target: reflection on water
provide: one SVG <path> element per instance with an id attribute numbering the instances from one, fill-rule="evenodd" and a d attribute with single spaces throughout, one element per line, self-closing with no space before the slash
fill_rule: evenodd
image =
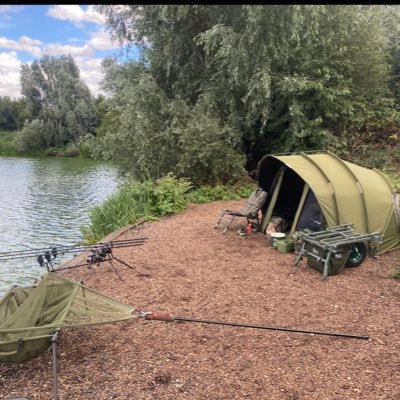
<path id="1" fill-rule="evenodd" d="M 115 192 L 119 182 L 116 168 L 110 164 L 86 159 L 54 158 L 45 159 L 35 158 L 0 157 L 0 252 L 75 245 L 81 239 L 80 226 L 89 221 L 88 211 L 93 206 L 102 202 L 106 197 Z M 31 277 L 39 277 L 44 271 L 34 257 L 8 261 L 0 261 L 0 296 L 13 284 L 33 283 Z"/>

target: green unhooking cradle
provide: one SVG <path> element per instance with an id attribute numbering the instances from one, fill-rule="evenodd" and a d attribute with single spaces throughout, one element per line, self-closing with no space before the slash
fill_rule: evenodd
<path id="1" fill-rule="evenodd" d="M 45 274 L 41 280 L 35 285 L 27 287 L 17 287 L 7 293 L 0 302 L 0 362 L 22 362 L 32 359 L 50 347 L 52 342 L 53 335 L 61 328 L 76 328 L 127 320 L 135 318 L 133 314 L 134 308 L 128 305 L 119 302 L 107 296 L 76 282 L 72 281 L 50 272 Z"/>

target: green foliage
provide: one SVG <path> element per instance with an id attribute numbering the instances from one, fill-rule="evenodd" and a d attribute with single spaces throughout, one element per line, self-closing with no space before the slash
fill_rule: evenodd
<path id="1" fill-rule="evenodd" d="M 53 147 L 59 147 L 78 142 L 80 138 L 89 133 L 94 133 L 98 120 L 98 113 L 88 87 L 80 79 L 79 69 L 70 55 L 57 58 L 46 56 L 39 60 L 35 60 L 32 64 L 23 64 L 21 71 L 21 89 L 26 101 L 26 107 L 33 120 L 39 121 L 41 125 L 36 124 L 28 130 L 30 121 L 26 120 L 19 144 L 21 144 L 20 151 L 28 148 L 32 150 Z M 27 138 L 31 130 L 34 138 Z"/>
<path id="2" fill-rule="evenodd" d="M 91 153 L 90 140 L 94 137 L 91 135 L 85 135 L 79 142 L 78 144 L 78 148 L 80 157 L 89 158 L 91 157 Z"/>
<path id="3" fill-rule="evenodd" d="M 67 144 L 67 145 L 59 147 L 51 147 L 44 150 L 43 154 L 44 156 L 59 157 L 77 157 L 81 156 L 79 147 L 76 144 L 72 143 Z"/>
<path id="4" fill-rule="evenodd" d="M 185 209 L 187 202 L 186 193 L 190 190 L 192 186 L 190 181 L 184 178 L 176 179 L 171 173 L 157 180 L 154 190 L 154 194 L 156 199 L 154 206 L 155 215 L 163 216 L 178 213 Z"/>
<path id="5" fill-rule="evenodd" d="M 29 117 L 26 107 L 26 101 L 22 98 L 13 100 L 6 96 L 0 96 L 0 130 L 10 131 L 14 131 L 23 127 L 24 120 Z"/>
<path id="6" fill-rule="evenodd" d="M 24 152 L 29 152 L 35 150 L 43 150 L 47 147 L 46 144 L 46 135 L 49 129 L 47 124 L 42 121 L 36 119 L 31 122 L 26 121 L 26 122 L 22 130 L 18 133 L 16 137 L 15 142 L 19 151 Z"/>
<path id="7" fill-rule="evenodd" d="M 223 123 L 214 109 L 214 99 L 209 96 L 201 96 L 193 108 L 181 100 L 170 100 L 156 80 L 137 63 L 128 63 L 120 68 L 109 59 L 105 65 L 111 78 L 104 83 L 115 92 L 112 110 L 106 113 L 102 124 L 97 133 L 97 137 L 89 142 L 94 156 L 113 160 L 119 164 L 125 173 L 129 173 L 138 179 L 145 174 L 154 179 L 171 172 L 178 177 L 186 177 L 195 184 L 225 182 L 236 179 L 244 173 L 244 157 L 238 148 L 240 144 L 240 132 L 228 123 Z M 129 81 L 123 80 L 127 76 L 131 77 Z M 121 79 L 124 84 L 120 86 Z"/>
<path id="8" fill-rule="evenodd" d="M 187 177 L 197 185 L 207 183 L 229 182 L 235 180 L 245 174 L 244 166 L 245 158 L 237 149 L 240 138 L 240 133 L 231 126 L 222 122 L 217 114 L 213 113 L 212 106 L 214 105 L 212 97 L 202 96 L 191 111 L 187 110 L 187 119 L 180 125 L 173 127 L 174 136 L 178 138 L 180 149 L 177 166 L 176 173 L 182 176 Z"/>
<path id="9" fill-rule="evenodd" d="M 96 156 L 100 155 L 106 159 L 110 159 L 118 162 L 124 172 L 129 172 L 137 179 L 147 173 L 153 178 L 157 178 L 173 170 L 177 162 L 176 151 L 176 139 L 167 134 L 169 116 L 170 112 L 168 102 L 162 90 L 151 76 L 143 72 L 134 63 L 130 63 L 120 69 L 114 64 L 110 63 L 107 68 L 113 79 L 107 83 L 114 87 L 116 93 L 114 100 L 114 110 L 106 114 L 104 123 L 100 128 L 98 144 L 93 147 L 93 152 Z M 120 82 L 127 75 L 132 77 L 119 87 Z"/>
<path id="10" fill-rule="evenodd" d="M 399 144 L 400 136 L 400 115 L 389 109 L 383 112 L 370 113 L 369 122 L 365 124 L 363 131 L 349 139 L 348 143 L 350 149 L 348 153 L 352 159 L 366 162 L 371 166 L 380 169 L 391 169 L 398 170 L 400 165 L 400 148 Z"/>
<path id="11" fill-rule="evenodd" d="M 396 267 L 392 272 L 391 276 L 395 279 L 400 279 L 400 267 Z"/>
<path id="12" fill-rule="evenodd" d="M 205 185 L 195 189 L 188 194 L 188 198 L 189 202 L 196 203 L 208 203 L 206 202 L 225 200 L 225 201 L 232 200 L 238 200 L 242 198 L 248 198 L 255 189 L 255 184 L 252 182 L 240 182 L 240 183 L 225 185 L 214 185 L 216 186 Z"/>
<path id="13" fill-rule="evenodd" d="M 193 188 L 191 182 L 184 178 L 177 178 L 171 173 L 159 179 L 153 180 L 146 178 L 140 182 L 135 180 L 125 184 L 114 194 L 109 197 L 100 205 L 94 207 L 89 211 L 90 222 L 89 226 L 82 226 L 81 231 L 85 242 L 90 244 L 98 241 L 108 234 L 126 225 L 133 224 L 141 219 L 150 220 L 155 220 L 162 216 L 172 215 L 183 211 L 189 203 L 204 203 L 217 200 L 230 200 L 248 197 L 255 188 L 255 184 L 248 180 L 239 180 L 235 184 L 227 185 L 205 186 Z"/>
<path id="14" fill-rule="evenodd" d="M 386 176 L 387 176 L 393 187 L 394 191 L 400 193 L 400 173 L 397 171 L 393 171 L 385 170 L 384 172 Z"/>
<path id="15" fill-rule="evenodd" d="M 14 131 L 0 131 L 0 154 L 3 155 L 16 155 L 17 153 L 16 148 L 14 144 L 14 142 L 16 134 Z"/>
<path id="16" fill-rule="evenodd" d="M 366 132 L 377 136 L 390 125 L 394 128 L 391 135 L 399 133 L 399 112 L 395 107 L 399 91 L 400 30 L 398 26 L 399 11 L 392 6 L 369 5 L 217 5 L 128 5 L 122 8 L 103 5 L 98 7 L 106 17 L 108 29 L 114 37 L 141 48 L 140 61 L 119 64 L 109 59 L 105 64 L 105 87 L 112 96 L 109 109 L 110 115 L 100 129 L 102 138 L 95 152 L 120 163 L 123 169 L 138 176 L 146 170 L 155 178 L 171 171 L 177 176 L 185 176 L 197 184 L 226 182 L 240 175 L 244 162 L 248 170 L 255 169 L 257 162 L 266 153 L 321 149 L 349 156 L 360 148 L 356 143 L 362 141 Z"/>
<path id="17" fill-rule="evenodd" d="M 89 213 L 90 221 L 90 225 L 81 227 L 85 242 L 89 243 L 93 243 L 99 240 L 108 234 L 126 225 L 136 223 L 139 219 L 154 220 L 161 216 L 177 213 L 185 209 L 187 202 L 185 194 L 191 187 L 190 182 L 184 179 L 178 179 L 171 175 L 168 175 L 155 181 L 148 179 L 143 180 L 142 182 L 134 181 L 123 186 L 113 195 L 100 205 L 91 209 Z"/>

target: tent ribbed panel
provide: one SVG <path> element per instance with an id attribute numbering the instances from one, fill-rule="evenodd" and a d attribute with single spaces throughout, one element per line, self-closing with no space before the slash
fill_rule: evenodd
<path id="1" fill-rule="evenodd" d="M 310 187 L 317 196 L 318 202 L 323 212 L 329 226 L 333 226 L 338 224 L 338 216 L 336 210 L 336 201 L 334 192 L 329 180 L 322 170 L 316 166 L 314 162 L 308 158 L 307 158 L 302 155 L 294 155 L 290 156 L 276 156 L 276 158 L 294 170 L 304 181 L 308 183 Z"/>
<path id="2" fill-rule="evenodd" d="M 361 201 L 362 209 L 360 209 L 360 220 L 364 218 L 365 220 L 365 228 L 361 227 L 355 227 L 355 230 L 359 232 L 370 232 L 370 226 L 368 210 L 365 194 L 364 190 L 357 176 L 355 175 L 348 162 L 346 162 L 335 155 L 331 153 L 327 153 L 334 158 L 346 169 L 353 179 L 359 193 Z M 345 218 L 348 220 L 348 217 Z"/>
<path id="3" fill-rule="evenodd" d="M 358 177 L 365 193 L 366 203 L 368 213 L 371 232 L 382 232 L 384 235 L 384 242 L 381 246 L 382 249 L 391 247 L 395 242 L 399 243 L 400 234 L 398 231 L 397 236 L 393 231 L 393 227 L 389 228 L 391 226 L 390 222 L 393 214 L 392 191 L 391 187 L 383 176 L 376 171 L 367 169 L 354 164 L 348 163 L 350 167 Z"/>
<path id="4" fill-rule="evenodd" d="M 348 223 L 350 221 L 355 221 L 355 231 L 360 232 L 368 232 L 366 207 L 362 195 L 362 188 L 358 184 L 359 181 L 350 168 L 340 159 L 330 154 L 316 154 L 308 156 L 314 160 L 325 172 L 333 186 L 337 202 L 338 224 Z"/>

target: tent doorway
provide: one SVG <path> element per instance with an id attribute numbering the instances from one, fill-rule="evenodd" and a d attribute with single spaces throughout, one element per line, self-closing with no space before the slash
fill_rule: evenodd
<path id="1" fill-rule="evenodd" d="M 292 236 L 296 230 L 309 228 L 314 231 L 320 231 L 325 227 L 325 223 L 322 211 L 315 195 L 306 182 L 292 169 L 285 167 L 281 167 L 277 173 L 271 185 L 271 195 L 267 201 L 263 209 L 264 218 L 261 230 L 265 230 L 273 217 L 281 217 L 284 221 L 285 231 L 290 232 L 288 236 Z"/>

